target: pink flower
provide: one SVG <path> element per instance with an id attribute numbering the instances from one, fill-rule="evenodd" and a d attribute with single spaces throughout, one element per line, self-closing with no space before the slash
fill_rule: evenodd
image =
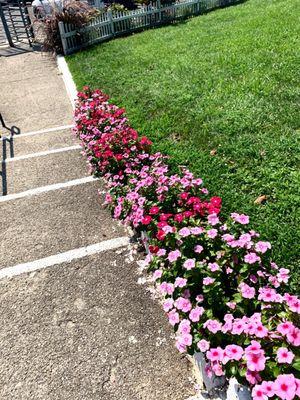
<path id="1" fill-rule="evenodd" d="M 175 280 L 174 287 L 178 287 L 182 288 L 182 287 L 186 286 L 187 280 L 187 279 L 179 277 L 178 276 Z"/>
<path id="2" fill-rule="evenodd" d="M 289 274 L 290 270 L 285 268 L 280 268 L 278 273 L 277 274 L 277 278 L 279 282 L 289 283 L 288 282 L 289 278 Z"/>
<path id="3" fill-rule="evenodd" d="M 180 297 L 176 299 L 175 304 L 176 308 L 184 312 L 188 312 L 190 311 L 192 307 L 191 302 L 187 299 L 183 297 Z"/>
<path id="4" fill-rule="evenodd" d="M 163 304 L 163 308 L 165 312 L 167 312 L 173 308 L 173 306 L 174 300 L 172 298 L 168 298 L 170 299 L 165 300 Z"/>
<path id="5" fill-rule="evenodd" d="M 164 249 L 159 249 L 157 253 L 158 254 L 156 255 L 161 257 L 166 255 L 166 250 Z"/>
<path id="6" fill-rule="evenodd" d="M 183 266 L 186 270 L 190 270 L 194 268 L 195 266 L 195 260 L 193 259 L 188 259 L 184 262 Z"/>
<path id="7" fill-rule="evenodd" d="M 204 232 L 204 229 L 201 227 L 192 227 L 191 229 L 191 233 L 194 235 L 198 235 Z"/>
<path id="8" fill-rule="evenodd" d="M 227 345 L 224 350 L 224 354 L 223 363 L 224 364 L 231 360 L 235 360 L 237 361 L 241 359 L 243 355 L 244 351 L 242 347 L 237 345 Z"/>
<path id="9" fill-rule="evenodd" d="M 198 349 L 202 352 L 206 352 L 209 348 L 210 347 L 210 343 L 207 341 L 203 339 L 201 340 L 197 343 L 197 345 Z"/>
<path id="10" fill-rule="evenodd" d="M 182 334 L 190 333 L 191 329 L 191 324 L 189 320 L 185 319 L 183 319 L 180 323 L 178 327 L 178 332 Z"/>
<path id="11" fill-rule="evenodd" d="M 267 328 L 265 327 L 260 323 L 255 327 L 254 331 L 254 335 L 260 338 L 263 338 L 269 335 L 267 334 L 269 333 Z"/>
<path id="12" fill-rule="evenodd" d="M 197 322 L 199 321 L 201 316 L 202 316 L 204 312 L 204 308 L 203 307 L 199 307 L 197 306 L 190 311 L 189 315 L 189 319 L 193 322 Z"/>
<path id="13" fill-rule="evenodd" d="M 271 244 L 268 242 L 266 242 L 260 241 L 256 243 L 255 248 L 256 251 L 261 253 L 263 254 L 269 249 L 271 249 Z"/>
<path id="14" fill-rule="evenodd" d="M 291 364 L 295 356 L 293 352 L 292 351 L 288 351 L 288 349 L 284 347 L 282 347 L 277 350 L 277 359 L 278 363 L 284 363 Z"/>
<path id="15" fill-rule="evenodd" d="M 222 348 L 218 347 L 216 348 L 211 348 L 211 349 L 207 351 L 206 356 L 208 360 L 213 361 L 221 361 L 223 360 L 223 356 L 224 352 Z"/>
<path id="16" fill-rule="evenodd" d="M 169 323 L 173 326 L 177 324 L 178 322 L 179 324 L 179 315 L 176 311 L 175 309 L 171 311 L 166 315 L 168 315 Z"/>
<path id="17" fill-rule="evenodd" d="M 274 395 L 274 388 L 273 390 L 274 383 L 271 381 L 263 381 L 261 384 L 261 388 L 263 391 L 263 393 L 269 397 L 275 396 Z"/>
<path id="18" fill-rule="evenodd" d="M 176 347 L 180 353 L 183 353 L 187 351 L 187 347 L 182 343 L 178 340 L 176 340 L 176 344 L 175 342 Z"/>
<path id="19" fill-rule="evenodd" d="M 217 236 L 218 232 L 216 229 L 211 229 L 207 231 L 207 234 L 209 238 L 213 239 Z"/>
<path id="20" fill-rule="evenodd" d="M 257 262 L 260 262 L 261 260 L 259 256 L 256 255 L 258 254 L 251 252 L 249 253 L 247 253 L 244 258 L 244 261 L 249 264 L 253 264 Z"/>
<path id="21" fill-rule="evenodd" d="M 277 326 L 277 331 L 283 335 L 287 335 L 294 327 L 292 323 L 288 321 L 281 323 Z"/>
<path id="22" fill-rule="evenodd" d="M 262 350 L 260 345 L 259 343 L 255 341 L 251 341 L 251 345 L 247 346 L 245 350 L 245 356 L 247 364 L 247 368 L 251 371 L 262 371 L 265 369 L 265 365 L 266 359 L 264 355 L 264 350 Z"/>
<path id="23" fill-rule="evenodd" d="M 216 333 L 221 330 L 222 326 L 222 325 L 219 321 L 210 319 L 209 319 L 203 324 L 204 328 L 206 328 L 211 332 L 215 334 Z"/>
<path id="24" fill-rule="evenodd" d="M 288 341 L 294 346 L 296 347 L 300 346 L 300 329 L 295 327 L 292 328 L 294 329 L 292 329 L 288 332 L 287 337 Z"/>
<path id="25" fill-rule="evenodd" d="M 192 345 L 193 338 L 191 334 L 187 333 L 185 333 L 183 334 L 177 338 L 178 342 L 183 345 L 185 346 L 189 346 Z"/>
<path id="26" fill-rule="evenodd" d="M 253 371 L 247 370 L 245 376 L 247 381 L 252 385 L 254 385 L 261 381 L 261 377 L 260 376 L 257 372 Z"/>
<path id="27" fill-rule="evenodd" d="M 284 400 L 293 400 L 296 393 L 296 384 L 295 380 L 294 375 L 290 374 L 282 374 L 284 375 L 279 375 L 275 381 L 273 386 L 275 394 L 276 395 L 281 399 Z"/>
<path id="28" fill-rule="evenodd" d="M 156 280 L 160 278 L 161 278 L 163 271 L 161 270 L 157 270 L 155 271 L 154 271 L 153 275 L 153 279 Z"/>
<path id="29" fill-rule="evenodd" d="M 268 400 L 268 398 L 266 394 L 265 394 L 263 390 L 262 385 L 256 385 L 252 390 L 252 399 L 255 400 Z"/>
<path id="30" fill-rule="evenodd" d="M 196 245 L 194 249 L 195 252 L 197 253 L 201 253 L 203 251 L 203 247 L 200 245 Z"/>
<path id="31" fill-rule="evenodd" d="M 178 233 L 179 233 L 180 236 L 186 237 L 190 235 L 191 234 L 190 229 L 189 229 L 185 227 L 181 229 L 180 229 Z"/>
<path id="32" fill-rule="evenodd" d="M 232 213 L 231 216 L 232 219 L 237 222 L 241 224 L 245 225 L 249 223 L 249 217 L 247 215 L 235 213 Z"/>
<path id="33" fill-rule="evenodd" d="M 181 252 L 178 250 L 174 250 L 176 251 L 171 251 L 168 255 L 168 260 L 171 262 L 175 262 L 180 256 L 181 258 Z"/>
<path id="34" fill-rule="evenodd" d="M 208 222 L 213 226 L 219 223 L 220 222 L 218 217 L 217 214 L 213 213 L 215 214 L 210 214 L 208 217 Z"/>
<path id="35" fill-rule="evenodd" d="M 214 278 L 206 277 L 204 278 L 203 279 L 203 285 L 205 285 L 205 286 L 213 284 L 215 280 Z"/>
<path id="36" fill-rule="evenodd" d="M 213 272 L 218 271 L 220 268 L 218 264 L 216 263 L 209 263 L 208 265 L 209 269 Z"/>
<path id="37" fill-rule="evenodd" d="M 242 282 L 239 286 L 239 287 L 241 291 L 242 297 L 250 299 L 255 297 L 255 288 L 254 288 L 250 286 L 245 283 Z"/>

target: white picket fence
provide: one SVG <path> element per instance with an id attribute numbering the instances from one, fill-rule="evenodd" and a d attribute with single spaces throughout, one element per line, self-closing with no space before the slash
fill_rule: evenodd
<path id="1" fill-rule="evenodd" d="M 180 0 L 170 5 L 162 6 L 159 0 L 147 6 L 142 7 L 136 10 L 116 12 L 108 11 L 101 12 L 101 14 L 92 20 L 85 26 L 79 29 L 75 25 L 59 22 L 59 27 L 63 50 L 65 55 L 70 54 L 80 49 L 115 37 L 162 24 L 166 24 L 189 16 L 202 14 L 212 9 L 233 4 L 240 2 L 240 0 Z"/>

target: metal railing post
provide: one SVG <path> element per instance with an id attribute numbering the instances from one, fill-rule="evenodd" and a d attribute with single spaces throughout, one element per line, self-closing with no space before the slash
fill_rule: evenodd
<path id="1" fill-rule="evenodd" d="M 1 3 L 0 4 L 0 17 L 2 22 L 6 37 L 8 42 L 11 47 L 14 47 L 14 44 L 10 33 L 9 28 L 6 21 L 3 9 Z"/>

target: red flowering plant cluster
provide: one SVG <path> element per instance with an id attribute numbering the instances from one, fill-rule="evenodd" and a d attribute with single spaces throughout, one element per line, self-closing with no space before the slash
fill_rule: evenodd
<path id="1" fill-rule="evenodd" d="M 277 267 L 271 258 L 271 243 L 259 239 L 258 233 L 248 228 L 249 219 L 247 215 L 233 213 L 226 220 L 221 212 L 221 198 L 215 197 L 209 198 L 207 190 L 200 179 L 184 168 L 176 175 L 169 171 L 166 155 L 151 152 L 151 142 L 145 137 L 140 138 L 135 130 L 130 127 L 123 110 L 109 103 L 106 95 L 85 87 L 83 92 L 79 93 L 75 114 L 75 133 L 80 139 L 93 173 L 104 178 L 107 184 L 106 202 L 112 210 L 112 215 L 138 230 L 147 232 L 150 252 L 147 256 L 145 262 L 151 272 L 157 288 L 164 298 L 163 308 L 176 333 L 176 345 L 179 351 L 192 354 L 201 350 L 207 362 L 207 373 L 236 378 L 252 387 L 253 400 L 282 399 L 291 400 L 300 395 L 300 381 L 297 377 L 300 369 L 299 349 L 300 343 L 299 315 L 300 311 L 300 298 L 285 291 L 289 278 L 289 269 Z"/>

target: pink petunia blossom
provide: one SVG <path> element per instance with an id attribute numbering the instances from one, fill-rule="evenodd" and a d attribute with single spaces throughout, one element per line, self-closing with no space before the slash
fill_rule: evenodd
<path id="1" fill-rule="evenodd" d="M 201 340 L 197 343 L 197 345 L 198 349 L 202 352 L 206 352 L 210 347 L 210 343 L 207 340 L 203 339 Z"/>
<path id="2" fill-rule="evenodd" d="M 189 229 L 185 227 L 181 229 L 180 229 L 178 233 L 180 236 L 185 237 L 189 236 L 191 233 L 190 229 Z"/>
<path id="3" fill-rule="evenodd" d="M 188 259 L 184 262 L 183 266 L 186 270 L 190 270 L 194 268 L 195 268 L 195 260 L 193 259 Z"/>
<path id="4" fill-rule="evenodd" d="M 217 236 L 218 232 L 216 229 L 211 229 L 207 231 L 207 234 L 209 238 L 213 239 Z"/>
<path id="5" fill-rule="evenodd" d="M 282 347 L 277 350 L 277 362 L 280 363 L 284 363 L 291 364 L 295 356 L 293 352 L 288 350 L 287 348 L 283 347 Z"/>
<path id="6" fill-rule="evenodd" d="M 246 298 L 251 299 L 255 297 L 255 288 L 254 288 L 250 286 L 245 283 L 242 282 L 239 286 L 239 289 L 240 287 L 242 297 Z"/>
<path id="7" fill-rule="evenodd" d="M 262 385 L 256 385 L 252 390 L 252 399 L 255 400 L 268 400 L 268 396 L 264 393 Z"/>
<path id="8" fill-rule="evenodd" d="M 274 382 L 270 381 L 263 381 L 261 384 L 261 389 L 262 389 L 264 394 L 269 397 L 273 397 L 274 395 Z"/>
<path id="9" fill-rule="evenodd" d="M 249 264 L 253 264 L 257 262 L 260 262 L 261 260 L 259 256 L 257 256 L 257 254 L 253 252 L 249 252 L 251 253 L 247 253 L 244 258 L 244 261 Z"/>
<path id="10" fill-rule="evenodd" d="M 234 221 L 239 223 L 245 225 L 249 223 L 249 216 L 248 216 L 244 214 L 233 213 L 232 212 L 231 217 Z"/>
<path id="11" fill-rule="evenodd" d="M 192 227 L 191 229 L 191 233 L 194 235 L 199 235 L 203 233 L 204 232 L 204 228 L 200 227 Z"/>
<path id="12" fill-rule="evenodd" d="M 207 286 L 213 284 L 215 281 L 215 279 L 210 277 L 207 277 L 203 278 L 203 285 Z"/>
<path id="13" fill-rule="evenodd" d="M 197 306 L 190 311 L 189 315 L 189 319 L 193 322 L 197 322 L 199 321 L 201 316 L 202 316 L 204 312 L 204 308 L 203 307 L 199 307 Z"/>
<path id="14" fill-rule="evenodd" d="M 208 267 L 212 272 L 216 272 L 216 271 L 220 270 L 220 266 L 216 263 L 210 263 L 209 262 Z"/>
<path id="15" fill-rule="evenodd" d="M 243 357 L 244 351 L 242 347 L 237 345 L 233 345 L 227 345 L 224 350 L 223 364 L 227 363 L 229 361 L 234 360 L 238 361 L 239 360 Z"/>
<path id="16" fill-rule="evenodd" d="M 170 299 L 165 300 L 163 304 L 163 308 L 165 312 L 166 312 L 170 311 L 173 307 L 174 300 L 172 298 L 168 298 Z"/>
<path id="17" fill-rule="evenodd" d="M 218 214 L 213 213 L 215 214 L 210 214 L 208 217 L 208 222 L 213 226 L 219 223 L 220 221 L 217 215 Z"/>
<path id="18" fill-rule="evenodd" d="M 174 287 L 178 287 L 182 288 L 182 287 L 186 286 L 187 282 L 187 279 L 181 277 L 177 277 L 175 280 L 174 285 Z"/>
<path id="19" fill-rule="evenodd" d="M 179 323 L 179 315 L 174 308 L 172 311 L 171 311 L 166 315 L 168 315 L 169 323 L 173 326 Z"/>
<path id="20" fill-rule="evenodd" d="M 174 250 L 176 251 L 171 251 L 168 255 L 168 260 L 171 262 L 175 262 L 180 256 L 181 258 L 181 252 L 178 250 Z"/>
<path id="21" fill-rule="evenodd" d="M 194 251 L 199 254 L 200 253 L 205 249 L 200 245 L 196 245 L 194 248 Z"/>
<path id="22" fill-rule="evenodd" d="M 296 384 L 294 375 L 290 374 L 281 374 L 283 375 L 279 375 L 275 381 L 273 386 L 275 394 L 276 395 L 281 399 L 284 400 L 293 400 L 296 393 Z"/>
<path id="23" fill-rule="evenodd" d="M 206 328 L 211 332 L 215 334 L 216 333 L 221 330 L 222 326 L 222 325 L 219 321 L 210 319 L 209 319 L 203 324 L 204 328 Z"/>
<path id="24" fill-rule="evenodd" d="M 267 252 L 267 250 L 271 249 L 271 244 L 268 242 L 267 242 L 260 241 L 256 243 L 255 248 L 256 251 L 263 254 L 266 252 Z"/>
<path id="25" fill-rule="evenodd" d="M 211 349 L 207 351 L 206 356 L 208 360 L 213 361 L 222 361 L 223 359 L 224 352 L 222 348 L 220 347 L 216 347 L 218 348 L 211 348 Z"/>

